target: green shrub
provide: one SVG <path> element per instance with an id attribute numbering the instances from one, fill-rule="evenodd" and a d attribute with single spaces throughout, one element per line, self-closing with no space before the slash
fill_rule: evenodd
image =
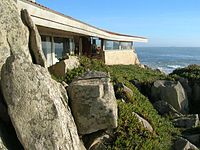
<path id="1" fill-rule="evenodd" d="M 171 148 L 172 142 L 175 137 L 179 134 L 178 130 L 174 128 L 170 121 L 158 115 L 157 111 L 154 109 L 152 105 L 147 98 L 140 93 L 135 87 L 128 82 L 126 82 L 126 86 L 127 86 L 132 89 L 132 90 L 134 94 L 132 98 L 130 99 L 130 103 L 125 103 L 118 100 L 119 116 L 118 123 L 118 127 L 116 131 L 117 138 L 115 142 L 113 144 L 111 148 L 112 149 L 136 149 L 141 150 L 139 149 L 147 150 L 154 149 L 163 150 L 167 150 Z M 151 124 L 154 129 L 154 133 L 152 133 L 144 129 L 143 127 L 132 113 L 132 112 L 136 112 L 137 113 L 144 118 Z"/>
<path id="2" fill-rule="evenodd" d="M 198 65 L 189 65 L 188 67 L 182 68 L 177 69 L 173 71 L 170 75 L 171 77 L 176 78 L 181 77 L 189 79 L 190 81 L 199 80 L 200 78 L 200 66 Z"/>
<path id="3" fill-rule="evenodd" d="M 144 83 L 152 82 L 159 79 L 167 79 L 168 77 L 160 72 L 149 69 L 145 69 L 138 67 L 140 66 L 128 65 L 107 66 L 101 61 L 97 60 L 93 60 L 86 57 L 81 57 L 80 62 L 81 66 L 79 68 L 68 71 L 64 80 L 69 84 L 72 80 L 72 79 L 81 74 L 87 70 L 95 70 L 99 71 L 110 72 L 112 80 L 115 83 L 119 82 L 123 83 L 133 91 L 133 96 L 129 97 L 129 103 L 124 103 L 118 100 L 119 115 L 118 122 L 118 127 L 115 132 L 117 138 L 112 144 L 108 146 L 108 149 L 112 149 L 121 150 L 125 149 L 127 150 L 138 149 L 149 150 L 153 149 L 158 150 L 166 150 L 171 148 L 173 137 L 178 134 L 179 134 L 178 130 L 174 128 L 170 121 L 158 115 L 157 111 L 153 107 L 149 100 L 145 96 L 140 93 L 136 87 L 132 85 L 129 81 L 134 79 Z M 139 123 L 137 119 L 131 112 L 136 112 L 147 120 L 152 126 L 154 130 L 154 134 L 148 131 Z"/>

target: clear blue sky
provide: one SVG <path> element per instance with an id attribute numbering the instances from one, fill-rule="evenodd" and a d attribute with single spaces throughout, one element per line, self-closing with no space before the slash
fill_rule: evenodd
<path id="1" fill-rule="evenodd" d="M 200 47 L 200 0 L 35 0 L 39 3 L 62 13 L 68 15 L 85 22 L 98 27 L 116 32 L 147 37 L 149 39 L 149 43 L 145 44 L 138 44 L 135 46 L 180 46 L 184 47 L 187 46 Z"/>

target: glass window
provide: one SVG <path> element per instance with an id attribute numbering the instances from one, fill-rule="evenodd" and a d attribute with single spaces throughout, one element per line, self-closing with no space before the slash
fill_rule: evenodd
<path id="1" fill-rule="evenodd" d="M 119 42 L 117 41 L 105 41 L 105 49 L 108 50 L 118 50 L 119 48 Z"/>
<path id="2" fill-rule="evenodd" d="M 123 50 L 127 50 L 132 49 L 132 42 L 121 42 L 121 49 Z"/>
<path id="3" fill-rule="evenodd" d="M 71 54 L 74 49 L 74 41 L 72 39 L 66 38 L 54 37 L 54 42 L 55 52 L 55 56 L 57 59 L 61 59 L 68 54 Z"/>
<path id="4" fill-rule="evenodd" d="M 55 53 L 55 57 L 58 59 L 62 59 L 64 50 L 64 39 L 63 38 L 55 37 L 54 38 L 54 43 Z"/>
<path id="5" fill-rule="evenodd" d="M 51 38 L 47 36 L 41 36 L 42 44 L 42 49 L 46 58 L 47 58 L 47 54 L 50 53 L 51 53 L 51 48 L 52 50 L 51 45 Z"/>

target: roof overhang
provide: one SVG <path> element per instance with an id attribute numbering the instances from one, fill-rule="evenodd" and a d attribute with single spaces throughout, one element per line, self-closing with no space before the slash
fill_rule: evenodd
<path id="1" fill-rule="evenodd" d="M 67 31 L 80 34 L 89 36 L 93 37 L 97 37 L 109 40 L 123 41 L 142 42 L 148 42 L 147 38 L 134 36 L 120 34 L 107 31 L 100 29 L 80 21 L 52 10 L 41 5 L 27 0 L 18 0 L 18 6 L 20 10 L 23 9 L 27 9 L 33 20 L 35 24 L 40 26 L 47 27 L 59 30 Z"/>

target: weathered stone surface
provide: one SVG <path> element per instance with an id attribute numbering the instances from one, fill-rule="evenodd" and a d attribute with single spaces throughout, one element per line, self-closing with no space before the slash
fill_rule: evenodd
<path id="1" fill-rule="evenodd" d="M 10 120 L 8 113 L 7 108 L 3 101 L 4 100 L 0 98 L 0 119 L 7 123 L 11 121 Z"/>
<path id="2" fill-rule="evenodd" d="M 59 62 L 54 65 L 49 67 L 49 71 L 52 72 L 50 73 L 57 77 L 64 77 L 67 72 L 67 71 L 71 70 L 75 68 L 78 68 L 80 64 L 79 61 L 78 57 L 76 56 L 69 56 L 68 59 L 63 60 Z"/>
<path id="3" fill-rule="evenodd" d="M 198 150 L 198 148 L 187 140 L 181 137 L 180 137 L 175 141 L 174 146 L 174 150 Z"/>
<path id="4" fill-rule="evenodd" d="M 2 137 L 2 132 L 0 128 L 0 150 L 8 150 L 8 149 L 4 143 Z"/>
<path id="5" fill-rule="evenodd" d="M 165 101 L 158 101 L 153 104 L 153 105 L 156 110 L 157 110 L 160 115 L 168 115 L 177 116 L 181 116 L 183 115 L 172 107 L 174 106 L 172 106 Z"/>
<path id="6" fill-rule="evenodd" d="M 187 94 L 188 100 L 192 95 L 192 88 L 190 87 L 188 79 L 184 78 L 179 78 L 178 80 L 181 84 Z"/>
<path id="7" fill-rule="evenodd" d="M 200 103 L 200 84 L 198 83 L 194 83 L 193 87 L 192 88 L 192 99 L 194 103 Z"/>
<path id="8" fill-rule="evenodd" d="M 117 83 L 117 85 L 116 83 L 114 87 L 115 93 L 115 95 L 117 99 L 120 99 L 126 101 L 124 102 L 129 102 L 131 97 L 133 96 L 133 91 L 122 83 Z"/>
<path id="9" fill-rule="evenodd" d="M 180 82 L 172 81 L 160 80 L 158 80 L 154 82 L 152 87 L 151 89 L 151 93 L 152 99 L 157 100 L 155 101 L 162 100 L 163 100 L 167 102 L 173 106 L 176 110 L 182 113 L 187 113 L 188 111 L 188 101 L 187 96 Z"/>
<path id="10" fill-rule="evenodd" d="M 199 120 L 198 114 L 192 114 L 190 115 L 186 115 L 179 117 L 176 118 L 172 121 L 175 127 L 186 128 L 188 128 L 197 127 Z"/>
<path id="11" fill-rule="evenodd" d="M 148 131 L 153 132 L 153 128 L 148 121 L 143 118 L 137 114 L 138 113 L 133 112 L 133 115 L 136 116 L 136 117 L 138 120 L 143 126 L 143 127 L 147 129 Z"/>
<path id="12" fill-rule="evenodd" d="M 3 64 L 4 64 L 6 60 L 10 55 L 11 53 L 16 54 L 23 55 L 27 57 L 27 59 L 31 60 L 31 59 L 28 48 L 28 37 L 29 35 L 28 30 L 24 25 L 21 20 L 16 4 L 17 3 L 13 0 L 1 0 L 0 3 L 0 71 Z"/>
<path id="13" fill-rule="evenodd" d="M 191 142 L 192 143 L 196 145 L 196 146 L 200 146 L 200 133 L 196 134 L 183 135 L 184 137 L 185 138 Z"/>
<path id="14" fill-rule="evenodd" d="M 4 122 L 1 119 L 0 121 L 0 150 L 23 150 L 23 148 L 17 137 L 14 129 L 11 123 L 8 124 Z"/>
<path id="15" fill-rule="evenodd" d="M 29 37 L 29 44 L 30 52 L 32 56 L 33 60 L 35 63 L 40 65 L 46 68 L 47 68 L 46 58 L 45 58 L 42 48 L 41 39 L 40 35 L 36 26 L 33 22 L 27 10 L 25 9 L 23 10 L 21 10 L 22 18 L 23 22 L 26 24 L 29 29 L 30 34 Z"/>
<path id="16" fill-rule="evenodd" d="M 67 97 L 65 89 L 58 83 L 52 79 L 47 69 L 42 67 L 38 65 L 33 64 L 25 58 L 18 55 L 14 55 L 9 57 L 6 62 L 2 69 L 2 74 L 1 72 L 2 80 L 1 84 L 3 93 L 6 102 L 8 106 L 8 112 L 15 129 L 18 137 L 25 149 L 38 150 L 50 149 L 59 150 L 80 150 L 80 143 L 76 127 L 70 110 L 67 104 Z"/>
<path id="17" fill-rule="evenodd" d="M 107 131 L 102 130 L 91 134 L 83 136 L 83 140 L 85 145 L 88 150 L 103 150 L 107 149 L 107 145 L 109 145 L 113 142 L 115 137 L 114 135 L 114 131 L 112 130 L 105 130 Z"/>
<path id="18" fill-rule="evenodd" d="M 114 94 L 113 85 L 111 84 L 107 74 L 102 72 L 87 72 L 82 76 L 73 81 L 69 86 L 68 89 L 69 94 L 71 102 L 71 107 L 72 111 L 78 130 L 79 134 L 88 134 L 100 130 L 108 128 L 113 128 L 117 127 L 117 104 L 116 99 Z"/>

